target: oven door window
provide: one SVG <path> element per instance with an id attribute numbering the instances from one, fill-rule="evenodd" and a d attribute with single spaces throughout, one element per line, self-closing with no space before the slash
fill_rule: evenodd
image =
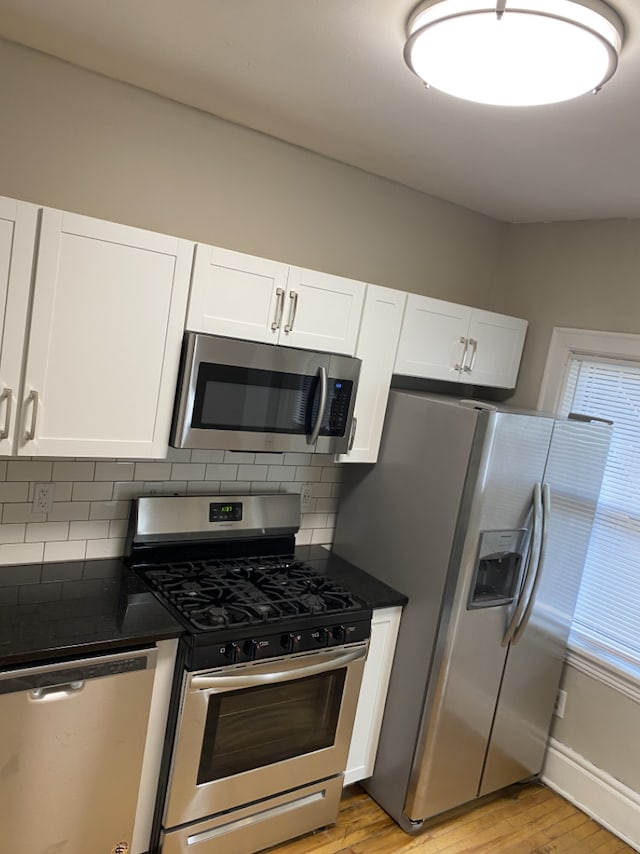
<path id="1" fill-rule="evenodd" d="M 318 376 L 207 363 L 199 365 L 191 427 L 195 428 L 307 435 L 311 433 L 317 418 L 319 402 L 319 381 Z M 344 434 L 347 412 L 353 384 L 350 380 L 330 379 L 328 385 L 330 399 L 320 432 L 324 436 L 340 436 Z"/>
<path id="2" fill-rule="evenodd" d="M 197 779 L 199 785 L 330 747 L 334 744 L 346 673 L 346 668 L 293 681 L 248 688 L 215 694 L 210 697 Z"/>

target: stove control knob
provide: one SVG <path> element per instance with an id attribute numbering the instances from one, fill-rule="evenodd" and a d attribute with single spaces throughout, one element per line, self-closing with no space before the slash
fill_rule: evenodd
<path id="1" fill-rule="evenodd" d="M 349 637 L 352 633 L 354 631 L 354 627 L 342 625 L 333 627 L 332 632 L 333 637 L 336 642 L 341 644 L 349 642 Z"/>
<path id="2" fill-rule="evenodd" d="M 331 638 L 331 632 L 326 628 L 320 628 L 312 633 L 313 639 L 321 646 L 326 646 L 330 642 Z"/>
<path id="3" fill-rule="evenodd" d="M 281 644 L 283 648 L 286 652 L 294 652 L 298 648 L 302 638 L 302 635 L 299 633 L 295 633 L 291 632 L 282 636 L 281 640 Z"/>
<path id="4" fill-rule="evenodd" d="M 260 647 L 260 643 L 257 640 L 253 639 L 244 642 L 243 647 L 243 652 L 246 657 L 255 660 L 258 656 Z"/>
<path id="5" fill-rule="evenodd" d="M 228 659 L 233 663 L 235 663 L 237 659 L 239 648 L 238 644 L 235 642 L 231 642 L 224 645 L 223 652 L 224 656 Z"/>

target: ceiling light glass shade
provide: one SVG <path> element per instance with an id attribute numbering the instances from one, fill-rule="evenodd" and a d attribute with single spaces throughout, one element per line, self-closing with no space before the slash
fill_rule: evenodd
<path id="1" fill-rule="evenodd" d="M 621 19 L 611 8 L 598 0 L 505 0 L 426 0 L 415 9 L 408 22 L 408 38 L 405 48 L 405 59 L 412 71 L 430 86 L 457 97 L 486 104 L 509 106 L 528 106 L 561 102 L 598 89 L 614 74 L 622 44 L 624 31 Z"/>

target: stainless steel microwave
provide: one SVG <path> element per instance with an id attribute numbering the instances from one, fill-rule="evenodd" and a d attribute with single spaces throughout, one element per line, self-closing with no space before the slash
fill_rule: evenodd
<path id="1" fill-rule="evenodd" d="M 361 362 L 355 358 L 187 332 L 184 339 L 170 444 L 178 448 L 215 449 L 273 452 L 300 452 L 341 453 L 347 451 L 351 437 L 353 412 Z"/>

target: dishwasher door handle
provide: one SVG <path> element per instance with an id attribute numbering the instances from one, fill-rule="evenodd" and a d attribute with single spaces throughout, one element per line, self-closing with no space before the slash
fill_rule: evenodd
<path id="1" fill-rule="evenodd" d="M 30 698 L 35 701 L 44 701 L 59 698 L 63 696 L 70 696 L 82 690 L 85 684 L 84 680 L 77 680 L 69 682 L 34 688 L 30 690 Z"/>

